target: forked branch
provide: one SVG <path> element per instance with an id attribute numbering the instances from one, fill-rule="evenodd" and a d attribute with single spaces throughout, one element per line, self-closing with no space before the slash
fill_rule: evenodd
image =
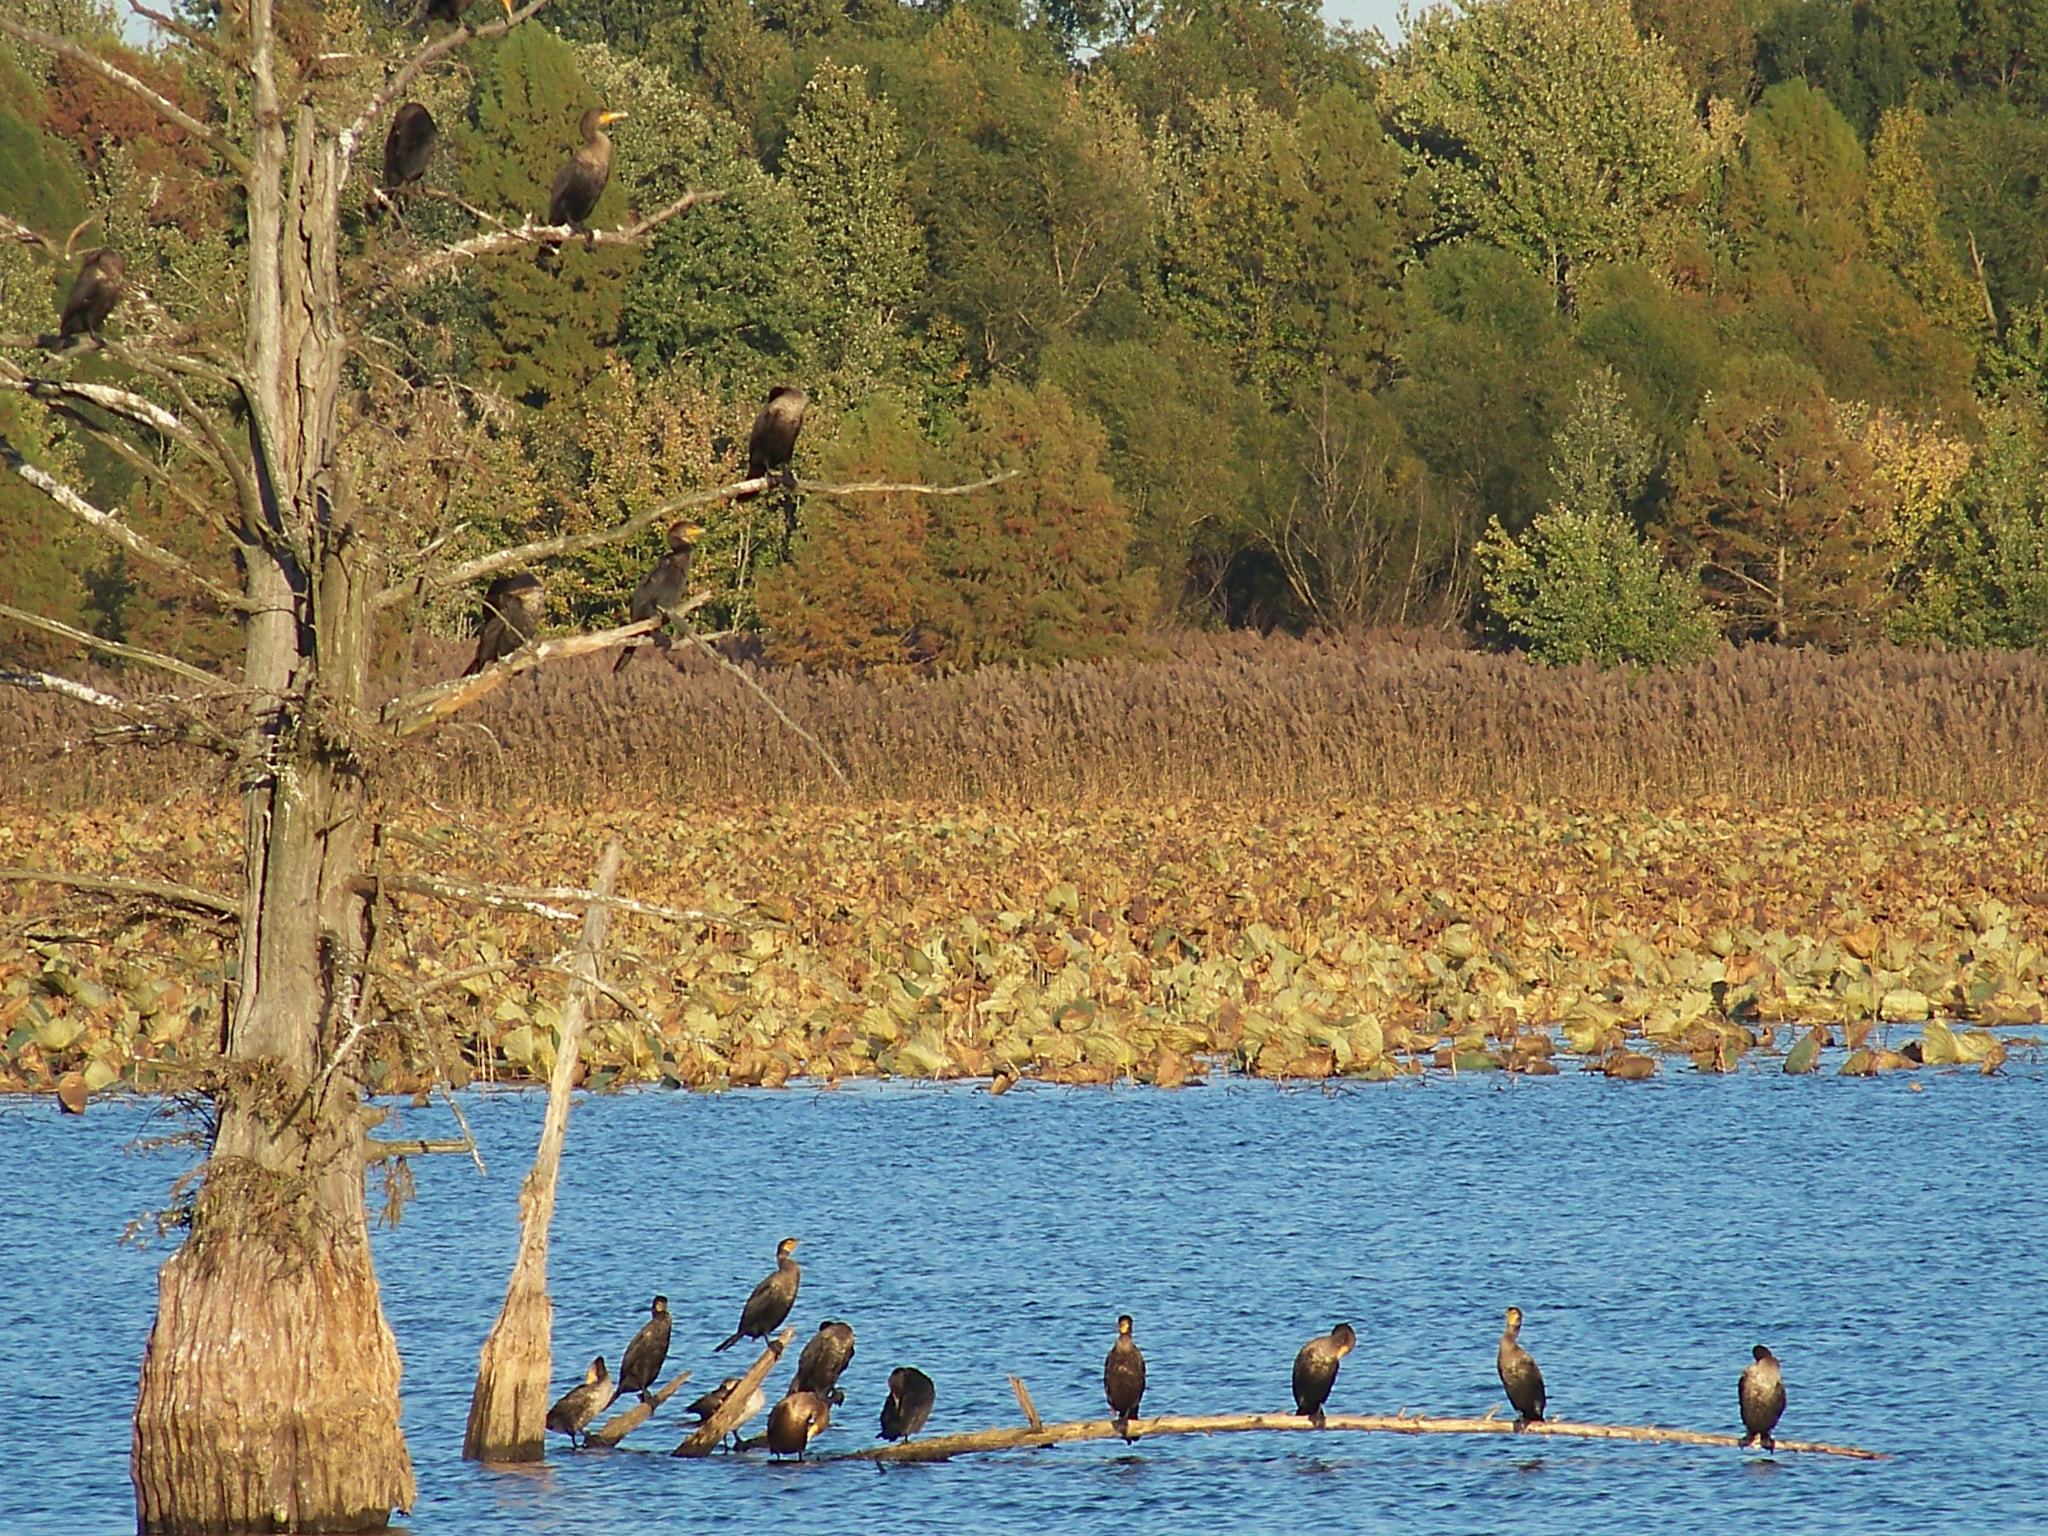
<path id="1" fill-rule="evenodd" d="M 533 643 L 477 673 L 439 682 L 388 702 L 384 707 L 380 719 L 401 738 L 414 735 L 488 695 L 513 677 L 551 662 L 634 644 L 657 629 L 659 620 L 649 619 L 608 630 L 552 638 Z"/>

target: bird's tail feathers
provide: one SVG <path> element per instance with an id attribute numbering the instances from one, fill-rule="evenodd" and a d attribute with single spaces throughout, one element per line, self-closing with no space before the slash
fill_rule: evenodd
<path id="1" fill-rule="evenodd" d="M 716 1346 L 714 1351 L 723 1351 L 738 1343 L 743 1336 L 742 1333 L 737 1332 Z"/>

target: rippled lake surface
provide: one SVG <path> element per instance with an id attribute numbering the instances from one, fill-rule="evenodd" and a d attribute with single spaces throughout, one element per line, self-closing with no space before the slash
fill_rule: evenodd
<path id="1" fill-rule="evenodd" d="M 1294 1349 L 1339 1319 L 1359 1333 L 1331 1404 L 1338 1410 L 1480 1412 L 1500 1401 L 1492 1358 L 1502 1308 L 1518 1303 L 1557 1418 L 1734 1429 L 1734 1381 L 1758 1340 L 1783 1359 L 1791 1403 L 1780 1432 L 1894 1452 L 1880 1464 L 1702 1448 L 1479 1437 L 1245 1435 L 1067 1446 L 924 1467 L 672 1460 L 688 1390 L 617 1452 L 553 1450 L 540 1470 L 485 1472 L 457 1456 L 480 1343 L 496 1313 L 513 1250 L 516 1196 L 543 1109 L 537 1093 L 466 1097 L 490 1174 L 455 1156 L 414 1159 L 418 1198 L 374 1243 L 386 1305 L 405 1360 L 405 1419 L 421 1493 L 407 1526 L 420 1533 L 730 1530 L 1186 1533 L 1200 1530 L 1583 1533 L 1612 1531 L 2013 1532 L 2048 1530 L 2048 1182 L 2042 1178 L 2048 1084 L 2034 1065 L 1998 1078 L 1924 1073 L 1873 1081 L 1673 1073 L 1639 1086 L 1574 1075 L 1509 1083 L 1483 1077 L 1295 1092 L 1239 1082 L 1174 1093 L 1023 1088 L 1003 1097 L 928 1085 L 581 1099 L 574 1112 L 551 1253 L 559 1387 L 600 1351 L 614 1364 L 657 1289 L 677 1315 L 669 1366 L 707 1387 L 752 1356 L 712 1354 L 784 1234 L 804 1237 L 800 1337 L 828 1316 L 852 1320 L 860 1342 L 824 1453 L 869 1444 L 891 1366 L 918 1363 L 938 1382 L 931 1433 L 1017 1422 L 1006 1373 L 1022 1374 L 1048 1420 L 1103 1415 L 1099 1372 L 1119 1311 L 1131 1311 L 1150 1366 L 1149 1412 L 1285 1409 Z M 123 1227 L 163 1198 L 189 1155 L 127 1149 L 150 1126 L 148 1105 L 98 1104 L 81 1120 L 19 1100 L 0 1107 L 0 1390 L 13 1434 L 0 1474 L 0 1530 L 14 1535 L 132 1531 L 127 1420 L 162 1250 L 121 1247 Z M 449 1134 L 445 1110 L 403 1110 L 403 1135 Z"/>

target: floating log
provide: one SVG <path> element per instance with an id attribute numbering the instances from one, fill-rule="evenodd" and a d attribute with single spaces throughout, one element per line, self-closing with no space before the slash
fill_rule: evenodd
<path id="1" fill-rule="evenodd" d="M 474 1151 L 474 1143 L 462 1138 L 396 1139 L 367 1138 L 365 1144 L 365 1158 L 369 1163 L 404 1157 L 446 1154 L 471 1155 Z"/>
<path id="2" fill-rule="evenodd" d="M 993 1429 L 913 1440 L 846 1453 L 825 1459 L 889 1462 L 930 1462 L 970 1454 L 1045 1447 L 1064 1443 L 1123 1438 L 1118 1421 L 1104 1419 Z M 1316 1426 L 1304 1416 L 1280 1413 L 1242 1413 L 1200 1416 L 1171 1415 L 1129 1420 L 1127 1428 L 1133 1442 L 1160 1436 L 1268 1431 L 1317 1433 Z M 1331 1414 L 1325 1416 L 1323 1430 L 1404 1434 L 1517 1434 L 1512 1420 L 1491 1417 Z M 1548 1420 L 1529 1424 L 1522 1434 L 1529 1438 L 1551 1437 L 1739 1447 L 1742 1437 L 1665 1427 L 1587 1424 Z M 1859 1448 L 1778 1438 L 1775 1445 L 1779 1453 L 1815 1454 L 1866 1460 L 1888 1459 L 1884 1454 Z"/>
<path id="3" fill-rule="evenodd" d="M 715 1413 L 688 1436 L 671 1454 L 677 1457 L 702 1457 L 707 1455 L 742 1422 L 747 1400 L 755 1389 L 762 1384 L 795 1335 L 795 1327 L 785 1327 L 775 1338 L 769 1341 L 762 1355 L 742 1378 Z"/>
<path id="4" fill-rule="evenodd" d="M 649 1399 L 637 1399 L 627 1410 L 619 1412 L 597 1429 L 585 1434 L 584 1445 L 614 1446 L 649 1419 L 657 1408 L 666 1403 L 692 1376 L 687 1370 L 653 1393 Z"/>

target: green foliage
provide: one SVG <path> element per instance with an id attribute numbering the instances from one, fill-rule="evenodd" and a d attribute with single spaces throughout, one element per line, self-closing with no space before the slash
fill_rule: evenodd
<path id="1" fill-rule="evenodd" d="M 922 244 L 906 200 L 900 136 L 892 104 L 870 94 L 865 70 L 826 63 L 811 76 L 782 158 L 783 178 L 796 202 L 821 281 L 821 361 L 851 398 L 863 398 L 900 358 L 902 312 L 923 275 Z"/>
<path id="2" fill-rule="evenodd" d="M 1664 567 L 1656 550 L 1642 539 L 1626 509 L 1643 494 L 1656 462 L 1656 444 L 1631 418 L 1616 377 L 1602 372 L 1581 384 L 1575 410 L 1557 434 L 1553 475 L 1560 495 L 1517 541 L 1495 521 L 1477 548 L 1490 619 L 1501 636 L 1551 663 L 1674 665 L 1697 659 L 1713 645 L 1717 633 L 1691 582 Z"/>
<path id="3" fill-rule="evenodd" d="M 1924 147 L 1950 239 L 1959 251 L 1975 251 L 2001 316 L 2011 308 L 2038 302 L 2048 291 L 2048 178 L 2040 173 L 2048 161 L 2048 120 L 2001 100 L 1987 99 L 1966 104 L 1930 122 Z"/>
<path id="4" fill-rule="evenodd" d="M 1984 319 L 1982 308 L 1940 226 L 1940 212 L 1930 172 L 1920 150 L 1927 126 L 1923 114 L 1910 107 L 1886 111 L 1870 149 L 1868 218 L 1872 251 L 1894 271 L 1927 315 L 1958 329 L 1970 329 Z"/>
<path id="5" fill-rule="evenodd" d="M 1707 399 L 1677 472 L 1667 535 L 1694 570 L 1731 638 L 1840 645 L 1878 633 L 1887 601 L 1883 542 L 1892 496 L 1863 446 L 1846 433 L 1818 376 L 1789 359 L 1766 357 L 1731 368 L 1726 384 Z"/>
<path id="6" fill-rule="evenodd" d="M 1433 176 L 1443 232 L 1475 234 L 1522 255 L 1569 297 L 1579 268 L 1592 261 L 1636 258 L 1661 251 L 1688 217 L 1681 204 L 1701 176 L 1707 143 L 1693 111 L 1692 92 L 1667 45 L 1638 35 L 1625 0 L 1466 0 L 1459 9 L 1433 8 L 1413 19 L 1382 93 L 1393 126 Z"/>

